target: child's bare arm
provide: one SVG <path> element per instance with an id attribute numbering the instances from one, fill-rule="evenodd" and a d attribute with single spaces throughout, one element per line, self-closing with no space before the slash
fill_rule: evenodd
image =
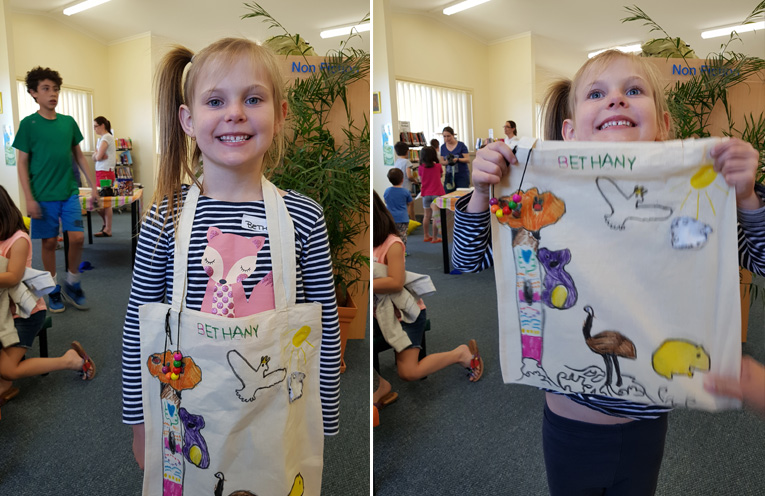
<path id="1" fill-rule="evenodd" d="M 132 447 L 134 455 L 140 469 L 144 470 L 145 448 L 145 424 L 136 424 L 132 425 L 133 437 Z"/>
<path id="2" fill-rule="evenodd" d="M 402 243 L 394 243 L 388 250 L 386 257 L 386 264 L 388 268 L 388 273 L 387 277 L 377 278 L 373 279 L 373 292 L 377 294 L 389 294 L 399 292 L 403 290 L 405 279 L 405 273 L 404 250 Z"/>
<path id="3" fill-rule="evenodd" d="M 26 266 L 26 262 L 29 251 L 29 243 L 24 239 L 18 239 L 11 247 L 8 253 L 8 265 L 5 272 L 0 272 L 0 288 L 8 288 L 16 286 L 21 282 Z"/>
<path id="4" fill-rule="evenodd" d="M 502 142 L 493 142 L 478 151 L 472 167 L 472 178 L 475 189 L 465 211 L 472 213 L 484 212 L 489 208 L 488 197 L 491 185 L 498 184 L 504 175 L 508 174 L 510 170 L 507 164 L 517 164 L 517 159 L 508 146 Z"/>

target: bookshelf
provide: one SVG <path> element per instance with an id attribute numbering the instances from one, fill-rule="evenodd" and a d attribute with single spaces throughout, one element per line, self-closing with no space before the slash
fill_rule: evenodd
<path id="1" fill-rule="evenodd" d="M 115 171 L 116 181 L 116 186 L 115 191 L 118 196 L 131 196 L 133 193 L 133 176 L 132 167 L 133 163 L 131 151 L 133 146 L 132 139 L 128 138 L 115 138 L 115 142 L 117 154 Z"/>

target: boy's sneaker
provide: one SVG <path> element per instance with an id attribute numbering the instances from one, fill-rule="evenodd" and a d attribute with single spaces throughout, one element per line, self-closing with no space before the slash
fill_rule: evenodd
<path id="1" fill-rule="evenodd" d="M 61 288 L 59 285 L 56 285 L 55 290 L 48 294 L 49 300 L 48 308 L 51 313 L 60 313 L 64 311 L 65 307 L 62 301 L 62 297 Z"/>
<path id="2" fill-rule="evenodd" d="M 71 284 L 65 283 L 62 294 L 63 298 L 66 302 L 72 304 L 76 308 L 80 310 L 87 310 L 88 308 L 84 294 L 79 283 Z"/>

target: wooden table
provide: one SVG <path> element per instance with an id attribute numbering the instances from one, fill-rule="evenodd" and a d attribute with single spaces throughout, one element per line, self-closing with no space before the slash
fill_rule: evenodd
<path id="1" fill-rule="evenodd" d="M 454 211 L 457 200 L 471 192 L 473 188 L 461 188 L 442 196 L 437 197 L 434 202 L 439 209 L 440 207 L 441 217 L 442 245 L 443 257 L 444 273 L 449 274 L 451 271 L 448 242 L 447 210 Z"/>
<path id="2" fill-rule="evenodd" d="M 81 188 L 79 198 L 82 209 L 86 211 L 87 217 L 88 244 L 93 244 L 93 235 L 91 213 L 94 210 L 98 210 L 107 207 L 119 207 L 127 205 L 131 205 L 131 267 L 134 262 L 136 252 L 138 235 L 140 228 L 140 217 L 143 189 L 135 188 L 132 196 L 99 197 L 96 202 L 91 201 L 90 189 Z M 65 252 L 68 248 L 67 240 L 65 236 Z"/>

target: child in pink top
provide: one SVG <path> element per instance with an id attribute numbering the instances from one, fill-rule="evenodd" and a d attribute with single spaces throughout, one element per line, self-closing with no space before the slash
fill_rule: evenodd
<path id="1" fill-rule="evenodd" d="M 433 202 L 437 197 L 446 194 L 443 185 L 443 168 L 438 160 L 438 156 L 435 149 L 431 147 L 423 147 L 420 152 L 420 166 L 418 170 L 421 181 L 421 195 L 423 200 L 424 216 L 423 222 L 424 234 L 424 242 L 438 243 L 442 241 L 438 234 L 438 224 L 437 219 L 441 218 L 439 210 Z M 430 234 L 432 224 L 432 237 Z"/>
<path id="2" fill-rule="evenodd" d="M 14 325 L 18 338 L 16 344 L 12 343 L 0 349 L 0 407 L 20 392 L 13 385 L 12 381 L 20 378 L 43 374 L 57 370 L 71 370 L 80 371 L 83 379 L 91 380 L 95 374 L 95 365 L 77 341 L 72 342 L 72 348 L 60 357 L 32 358 L 22 361 L 26 352 L 41 329 L 46 317 L 46 305 L 41 297 L 28 318 L 22 318 L 17 315 L 14 303 L 10 301 L 10 309 L 14 319 Z M 24 224 L 22 215 L 4 188 L 0 185 L 0 256 L 8 259 L 7 270 L 0 272 L 0 288 L 12 288 L 21 282 L 26 267 L 31 267 L 32 253 L 31 240 Z"/>
<path id="3" fill-rule="evenodd" d="M 453 364 L 459 364 L 468 369 L 468 377 L 471 382 L 478 381 L 483 374 L 484 366 L 475 341 L 471 339 L 468 345 L 461 345 L 450 351 L 426 355 L 421 361 L 419 357 L 427 317 L 424 303 L 419 300 L 420 313 L 417 319 L 411 323 L 401 322 L 403 328 L 412 343 L 408 348 L 396 353 L 396 364 L 399 377 L 406 381 L 414 381 Z M 377 193 L 375 191 L 373 213 L 373 252 L 374 262 L 387 265 L 387 277 L 374 278 L 373 283 L 373 291 L 375 295 L 391 294 L 404 291 L 405 271 L 405 264 L 403 243 L 399 237 L 392 217 Z M 390 385 L 381 377 L 379 391 L 390 391 Z M 374 326 L 377 333 L 381 332 L 377 323 L 377 315 L 375 315 Z M 378 401 L 378 394 L 374 395 L 374 402 Z"/>

